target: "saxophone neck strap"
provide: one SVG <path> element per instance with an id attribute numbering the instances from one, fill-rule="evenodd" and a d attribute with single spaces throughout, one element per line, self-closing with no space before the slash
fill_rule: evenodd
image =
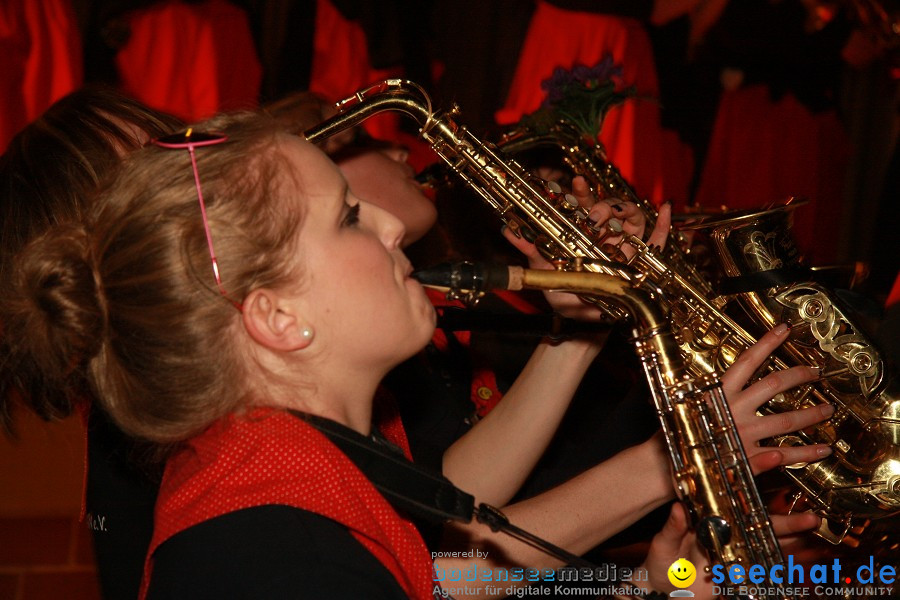
<path id="1" fill-rule="evenodd" d="M 365 436 L 332 420 L 303 413 L 294 413 L 323 434 L 350 459 L 392 505 L 410 515 L 438 524 L 448 521 L 470 522 L 474 511 L 474 497 L 458 489 L 448 480 L 407 460 L 402 451 L 377 433 Z"/>
<path id="2" fill-rule="evenodd" d="M 444 477 L 418 466 L 406 459 L 401 450 L 376 433 L 370 436 L 365 436 L 343 425 L 328 419 L 295 411 L 290 412 L 304 420 L 324 435 L 348 457 L 396 509 L 431 522 L 441 524 L 451 521 L 470 523 L 474 517 L 478 522 L 487 525 L 494 532 L 502 532 L 570 565 L 595 569 L 594 564 L 522 529 L 510 523 L 507 517 L 498 509 L 483 503 L 475 507 L 473 496 L 460 490 Z"/>

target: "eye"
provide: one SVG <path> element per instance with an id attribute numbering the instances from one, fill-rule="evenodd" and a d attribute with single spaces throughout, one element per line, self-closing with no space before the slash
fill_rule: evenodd
<path id="1" fill-rule="evenodd" d="M 349 207 L 349 208 L 341 223 L 342 226 L 347 227 L 352 227 L 357 225 L 359 221 L 360 204 L 358 203 Z"/>

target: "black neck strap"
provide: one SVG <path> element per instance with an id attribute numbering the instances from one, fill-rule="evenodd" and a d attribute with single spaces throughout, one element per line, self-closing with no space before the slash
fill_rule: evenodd
<path id="1" fill-rule="evenodd" d="M 460 490 L 444 477 L 422 468 L 409 461 L 398 448 L 377 434 L 367 437 L 343 425 L 328 419 L 295 411 L 289 412 L 306 421 L 327 437 L 333 443 L 353 462 L 394 507 L 411 515 L 439 524 L 451 521 L 470 523 L 473 517 L 479 522 L 488 526 L 495 532 L 501 531 L 570 565 L 594 569 L 595 565 L 512 524 L 500 510 L 482 503 L 475 509 L 473 496 Z"/>
<path id="2" fill-rule="evenodd" d="M 366 476 L 386 499 L 397 508 L 411 515 L 438 524 L 450 521 L 470 522 L 474 511 L 474 497 L 457 489 L 448 479 L 420 467 L 406 459 L 401 450 L 377 434 L 367 437 L 343 425 L 328 419 L 302 413 L 294 413 L 321 432 L 345 454 Z"/>

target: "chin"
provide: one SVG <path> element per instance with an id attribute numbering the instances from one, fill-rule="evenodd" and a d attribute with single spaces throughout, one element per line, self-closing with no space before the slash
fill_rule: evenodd
<path id="1" fill-rule="evenodd" d="M 398 364 L 416 355 L 427 346 L 433 334 L 434 328 L 432 327 L 427 329 L 427 337 L 423 334 L 421 335 L 411 336 L 407 338 L 408 344 L 404 344 L 404 350 L 399 352 L 399 359 L 396 364 Z"/>
<path id="2" fill-rule="evenodd" d="M 424 348 L 431 340 L 434 334 L 436 326 L 436 313 L 432 308 L 430 319 L 426 325 L 422 328 L 422 332 L 417 338 L 416 352 Z"/>

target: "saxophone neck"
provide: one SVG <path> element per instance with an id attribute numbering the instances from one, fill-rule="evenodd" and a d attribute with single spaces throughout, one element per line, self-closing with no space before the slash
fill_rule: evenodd
<path id="1" fill-rule="evenodd" d="M 429 129 L 435 118 L 430 97 L 422 87 L 413 82 L 400 79 L 388 79 L 363 90 L 335 104 L 338 114 L 307 130 L 303 134 L 310 143 L 316 143 L 357 125 L 375 114 L 387 111 L 403 112 L 416 120 L 425 132 Z"/>
<path id="2" fill-rule="evenodd" d="M 586 299 L 602 298 L 620 305 L 633 319 L 633 334 L 648 357 L 652 354 L 668 384 L 674 384 L 686 375 L 686 368 L 673 333 L 666 303 L 658 290 L 650 289 L 641 282 L 631 282 L 619 277 L 587 271 L 530 269 L 517 266 L 495 265 L 480 263 L 461 262 L 457 263 L 445 263 L 414 272 L 413 276 L 424 285 L 439 289 L 456 298 L 478 296 L 494 289 L 520 290 L 533 289 L 542 291 L 575 293 Z"/>

